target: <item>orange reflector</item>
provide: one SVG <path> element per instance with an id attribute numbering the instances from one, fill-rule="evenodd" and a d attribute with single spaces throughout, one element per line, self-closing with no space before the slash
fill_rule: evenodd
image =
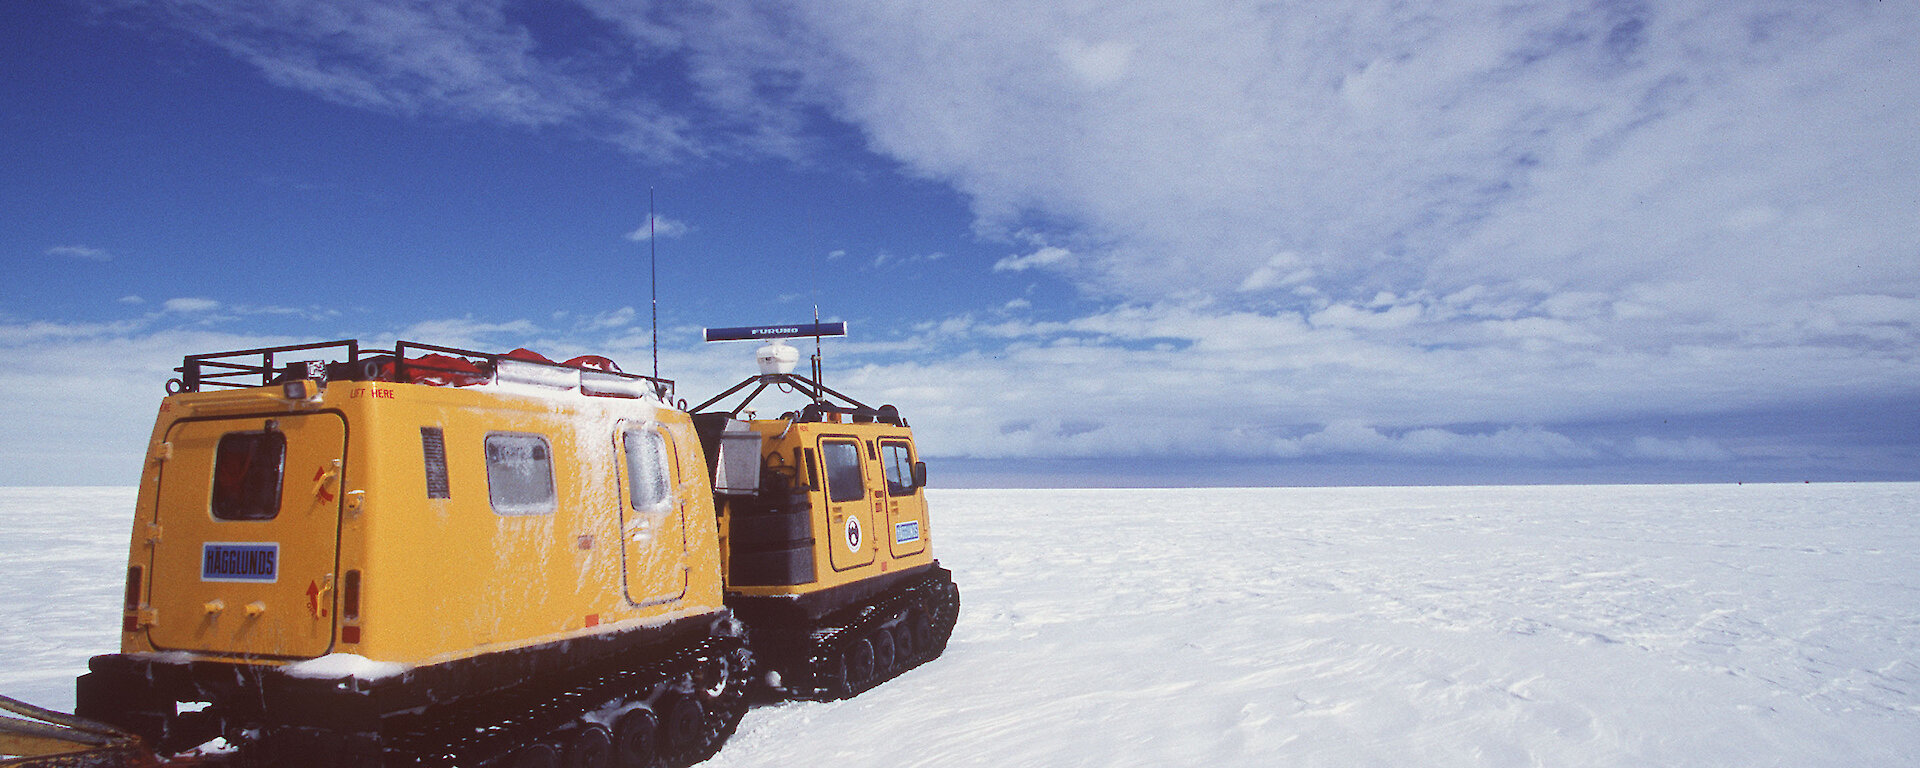
<path id="1" fill-rule="evenodd" d="M 600 622 L 600 618 L 599 614 L 590 614 L 585 617 L 584 622 L 584 627 L 596 627 Z"/>

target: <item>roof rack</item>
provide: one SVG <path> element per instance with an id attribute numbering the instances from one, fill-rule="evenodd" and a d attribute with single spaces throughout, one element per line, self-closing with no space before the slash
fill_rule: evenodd
<path id="1" fill-rule="evenodd" d="M 586 354 L 560 363 L 523 348 L 505 353 L 493 353 L 398 340 L 392 350 L 363 348 L 357 340 L 334 341 L 189 355 L 175 371 L 182 375 L 167 382 L 168 393 L 204 391 L 208 388 L 240 388 L 270 385 L 299 379 L 373 381 L 450 386 L 466 386 L 502 380 L 503 371 L 509 380 L 537 383 L 573 382 L 589 394 L 637 396 L 636 385 L 664 401 L 670 398 L 674 384 L 671 380 L 621 371 L 609 358 Z"/>

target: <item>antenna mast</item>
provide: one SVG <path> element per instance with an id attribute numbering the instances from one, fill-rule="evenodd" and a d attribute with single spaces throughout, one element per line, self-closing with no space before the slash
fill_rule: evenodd
<path id="1" fill-rule="evenodd" d="M 649 187 L 649 219 L 648 233 L 650 268 L 651 326 L 652 338 L 653 377 L 657 380 L 659 376 L 657 274 L 657 267 L 655 226 L 654 187 Z"/>
<path id="2" fill-rule="evenodd" d="M 817 303 L 814 308 L 814 321 L 816 349 L 811 361 L 812 374 L 815 383 L 814 398 L 815 403 L 822 402 L 824 385 L 822 380 L 823 372 L 821 342 L 822 336 Z"/>

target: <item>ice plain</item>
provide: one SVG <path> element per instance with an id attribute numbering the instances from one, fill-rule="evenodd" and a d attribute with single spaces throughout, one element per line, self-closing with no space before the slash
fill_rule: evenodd
<path id="1" fill-rule="evenodd" d="M 850 701 L 756 707 L 712 765 L 1067 766 L 1908 766 L 1920 752 L 1920 484 L 1814 484 L 1103 490 L 930 490 L 933 544 L 962 587 L 963 610 L 947 655 Z M 92 654 L 114 651 L 133 489 L 0 488 L 0 692 L 57 709 L 72 706 L 72 680 Z"/>

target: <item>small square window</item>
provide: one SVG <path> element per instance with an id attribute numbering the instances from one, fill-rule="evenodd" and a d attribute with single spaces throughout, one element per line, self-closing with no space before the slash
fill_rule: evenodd
<path id="1" fill-rule="evenodd" d="M 546 439 L 540 435 L 517 433 L 496 433 L 486 436 L 485 447 L 490 501 L 495 512 L 502 515 L 534 515 L 552 513 L 556 507 L 556 502 L 551 450 Z"/>
<path id="2" fill-rule="evenodd" d="M 287 440 L 281 432 L 270 431 L 238 432 L 224 434 L 217 445 L 211 503 L 211 512 L 216 519 L 235 521 L 261 521 L 276 518 L 280 505 Z"/>

